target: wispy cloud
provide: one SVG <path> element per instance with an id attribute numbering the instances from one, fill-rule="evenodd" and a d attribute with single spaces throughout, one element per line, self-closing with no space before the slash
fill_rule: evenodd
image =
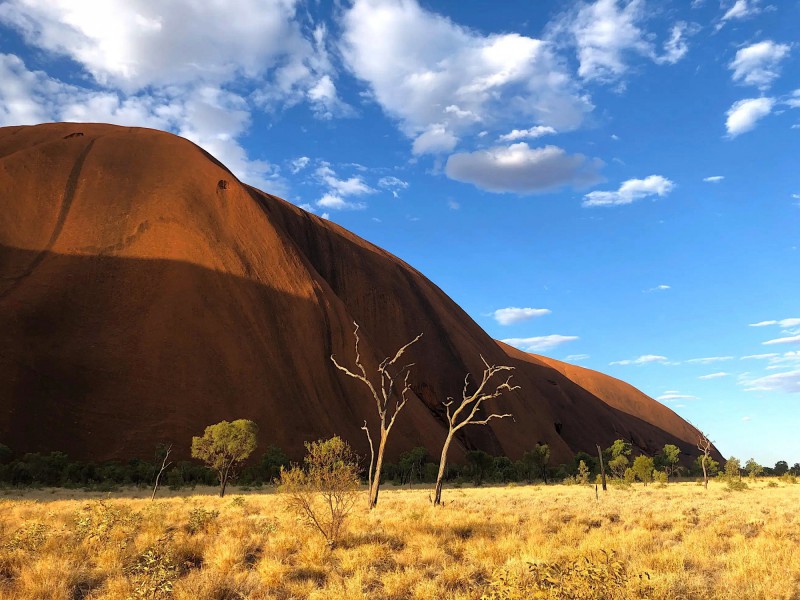
<path id="1" fill-rule="evenodd" d="M 711 176 L 703 178 L 704 183 L 705 182 L 716 183 L 720 182 L 725 179 L 725 177 L 720 175 L 714 175 L 716 176 Z"/>
<path id="2" fill-rule="evenodd" d="M 716 356 L 712 357 L 707 357 L 688 359 L 686 363 L 705 364 L 710 364 L 718 362 L 733 360 L 736 357 L 732 356 Z"/>
<path id="3" fill-rule="evenodd" d="M 533 318 L 551 314 L 551 310 L 543 308 L 528 308 L 508 307 L 495 310 L 492 314 L 496 321 L 502 325 L 510 325 L 529 320 Z"/>
<path id="4" fill-rule="evenodd" d="M 611 365 L 640 365 L 658 363 L 664 364 L 668 361 L 667 357 L 659 355 L 648 354 L 642 355 L 634 359 L 627 359 L 608 363 Z"/>
<path id="5" fill-rule="evenodd" d="M 792 393 L 800 393 L 800 369 L 774 374 L 744 381 L 746 391 L 762 391 Z"/>
<path id="6" fill-rule="evenodd" d="M 533 139 L 547 135 L 551 135 L 557 133 L 554 128 L 547 126 L 535 126 L 528 129 L 514 129 L 509 133 L 499 136 L 498 141 L 503 142 L 510 142 L 525 139 Z"/>
<path id="7" fill-rule="evenodd" d="M 586 354 L 573 354 L 566 356 L 565 359 L 568 362 L 578 362 L 590 358 L 590 355 Z"/>
<path id="8" fill-rule="evenodd" d="M 800 326 L 800 318 L 788 318 L 780 320 L 767 320 L 749 324 L 750 327 L 760 327 L 776 325 L 780 327 L 785 329 Z"/>
<path id="9" fill-rule="evenodd" d="M 678 400 L 694 400 L 698 397 L 691 395 L 687 394 L 683 394 L 675 391 L 668 391 L 656 398 L 657 401 L 664 402 Z"/>
<path id="10" fill-rule="evenodd" d="M 539 336 L 524 338 L 510 338 L 501 340 L 505 343 L 518 348 L 523 351 L 530 352 L 544 351 L 572 341 L 578 340 L 579 336 L 567 336 L 556 334 Z"/>
<path id="11" fill-rule="evenodd" d="M 709 380 L 716 379 L 728 376 L 730 374 L 726 372 L 715 372 L 717 373 L 706 374 L 708 375 L 699 376 L 698 379 L 703 380 Z"/>
<path id="12" fill-rule="evenodd" d="M 654 287 L 643 290 L 644 293 L 649 293 L 659 291 L 665 291 L 671 289 L 671 286 L 666 284 L 661 284 Z"/>
<path id="13" fill-rule="evenodd" d="M 790 336 L 773 339 L 763 342 L 762 341 L 762 345 L 774 345 L 785 344 L 800 343 L 800 335 L 794 335 Z"/>

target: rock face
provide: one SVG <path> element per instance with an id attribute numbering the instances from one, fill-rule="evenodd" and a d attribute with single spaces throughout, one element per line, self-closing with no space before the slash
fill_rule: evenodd
<path id="1" fill-rule="evenodd" d="M 329 358 L 333 352 L 343 364 L 353 365 L 353 321 L 361 324 L 362 358 L 369 368 L 423 331 L 423 339 L 411 348 L 413 396 L 397 421 L 388 457 L 421 444 L 435 455 L 446 433 L 440 401 L 459 394 L 465 373 L 481 373 L 481 353 L 490 363 L 515 365 L 514 382 L 522 388 L 496 404 L 516 417 L 467 430 L 452 452 L 455 460 L 474 447 L 515 458 L 538 442 L 551 445 L 554 464 L 622 437 L 649 453 L 672 442 L 695 456 L 696 430 L 671 411 L 630 386 L 605 375 L 519 351 L 494 341 L 436 286 L 406 263 L 334 224 L 240 182 L 220 163 L 189 141 L 160 131 L 95 124 L 47 124 L 0 130 L 0 441 L 19 452 L 60 450 L 81 459 L 150 457 L 157 443 L 172 442 L 187 455 L 191 437 L 221 419 L 249 418 L 259 423 L 261 445 L 277 444 L 298 458 L 306 441 L 337 433 L 366 453 L 362 421 L 376 422 L 374 403 L 361 386 L 336 370 Z"/>

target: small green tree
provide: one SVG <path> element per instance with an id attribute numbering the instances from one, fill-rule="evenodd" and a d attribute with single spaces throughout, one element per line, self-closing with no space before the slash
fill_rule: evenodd
<path id="1" fill-rule="evenodd" d="M 749 477 L 753 480 L 764 471 L 764 467 L 758 463 L 751 457 L 745 464 L 745 469 L 748 473 Z"/>
<path id="2" fill-rule="evenodd" d="M 580 484 L 588 484 L 590 471 L 584 460 L 580 460 L 578 467 L 578 474 L 577 478 Z"/>
<path id="3" fill-rule="evenodd" d="M 422 479 L 424 467 L 428 454 L 425 447 L 416 447 L 406 452 L 401 454 L 399 458 L 398 465 L 400 471 L 401 483 L 412 483 L 416 473 L 417 480 Z"/>
<path id="4" fill-rule="evenodd" d="M 667 478 L 668 482 L 670 476 L 676 473 L 678 467 L 680 452 L 680 448 L 671 444 L 666 444 L 659 456 L 659 461 Z"/>
<path id="5" fill-rule="evenodd" d="M 741 465 L 740 460 L 734 457 L 730 457 L 725 463 L 724 470 L 726 478 L 730 481 L 736 479 L 741 480 Z"/>
<path id="6" fill-rule="evenodd" d="M 631 453 L 631 444 L 618 438 L 607 451 L 610 457 L 608 467 L 617 478 L 622 479 L 625 477 L 625 472 L 629 465 L 628 457 Z"/>
<path id="7" fill-rule="evenodd" d="M 295 466 L 289 469 L 281 468 L 279 492 L 285 495 L 288 509 L 297 514 L 310 527 L 320 532 L 330 546 L 334 546 L 341 536 L 343 525 L 355 502 L 360 482 L 358 474 L 358 459 L 347 443 L 338 436 L 305 444 L 307 451 L 303 467 Z"/>
<path id="8" fill-rule="evenodd" d="M 635 457 L 633 464 L 632 469 L 638 479 L 643 482 L 645 486 L 653 480 L 654 463 L 653 458 L 642 455 Z"/>
<path id="9" fill-rule="evenodd" d="M 536 444 L 532 450 L 524 453 L 522 459 L 527 471 L 527 479 L 530 483 L 536 477 L 541 477 L 546 484 L 547 482 L 547 467 L 550 460 L 551 452 L 548 444 Z"/>
<path id="10" fill-rule="evenodd" d="M 773 471 L 776 476 L 781 476 L 789 472 L 789 467 L 787 461 L 780 460 L 782 461 L 776 461 Z"/>
<path id="11" fill-rule="evenodd" d="M 203 435 L 192 437 L 191 456 L 201 460 L 217 473 L 220 485 L 220 497 L 223 497 L 228 481 L 235 477 L 235 470 L 256 449 L 258 427 L 253 421 L 242 419 L 231 422 L 225 421 L 206 427 Z"/>
<path id="12" fill-rule="evenodd" d="M 466 452 L 466 459 L 469 465 L 473 478 L 473 482 L 476 486 L 480 486 L 487 477 L 491 474 L 494 464 L 494 458 L 487 453 L 480 450 Z"/>

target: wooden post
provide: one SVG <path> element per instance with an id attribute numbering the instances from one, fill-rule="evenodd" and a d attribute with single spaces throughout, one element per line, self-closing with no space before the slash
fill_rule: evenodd
<path id="1" fill-rule="evenodd" d="M 602 451 L 599 444 L 596 445 L 597 448 L 600 464 L 602 483 L 602 489 L 607 492 L 607 488 L 605 468 L 603 460 Z"/>

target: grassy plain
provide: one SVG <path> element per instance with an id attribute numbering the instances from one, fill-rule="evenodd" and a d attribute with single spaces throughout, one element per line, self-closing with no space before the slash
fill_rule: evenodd
<path id="1" fill-rule="evenodd" d="M 53 490 L 0 493 L 0 599 L 119 599 L 133 597 L 192 599 L 354 599 L 358 598 L 479 599 L 502 577 L 512 588 L 529 577 L 528 563 L 568 564 L 585 555 L 598 562 L 611 550 L 629 577 L 613 598 L 697 599 L 800 599 L 800 485 L 760 482 L 744 492 L 728 492 L 722 483 L 712 482 L 707 491 L 693 482 L 610 490 L 596 499 L 594 486 L 562 485 L 444 489 L 444 507 L 431 507 L 428 488 L 411 489 L 383 488 L 377 510 L 367 512 L 365 491 L 348 521 L 347 531 L 339 546 L 329 549 L 320 536 L 286 512 L 280 495 L 232 490 L 224 499 L 213 496 L 214 490 L 197 490 L 191 495 L 164 495 L 152 503 L 143 491 L 107 495 Z M 495 597 L 563 598 L 554 589 L 537 596 L 508 588 Z"/>

